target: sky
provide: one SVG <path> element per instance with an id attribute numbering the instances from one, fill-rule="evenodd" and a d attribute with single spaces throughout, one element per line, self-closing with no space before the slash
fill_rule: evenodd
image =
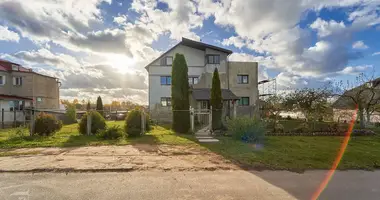
<path id="1" fill-rule="evenodd" d="M 333 80 L 353 81 L 361 73 L 379 76 L 380 66 L 380 0 L 199 0 L 32 0 L 0 0 L 0 58 L 16 62 L 37 72 L 59 78 L 62 83 L 60 94 L 62 99 L 84 99 L 94 101 L 99 94 L 106 103 L 114 100 L 131 101 L 135 103 L 148 104 L 148 74 L 144 67 L 153 60 L 185 37 L 229 49 L 234 52 L 229 59 L 235 61 L 253 61 L 259 63 L 259 80 L 276 78 L 278 91 L 308 87 L 315 88 L 320 87 Z"/>

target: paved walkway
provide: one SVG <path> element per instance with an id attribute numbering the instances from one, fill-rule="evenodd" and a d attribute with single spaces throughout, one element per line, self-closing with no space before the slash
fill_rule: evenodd
<path id="1" fill-rule="evenodd" d="M 214 138 L 214 137 L 211 136 L 210 131 L 208 126 L 205 127 L 199 130 L 195 133 L 195 135 L 199 142 L 204 143 L 220 142 L 219 141 L 219 140 Z"/>

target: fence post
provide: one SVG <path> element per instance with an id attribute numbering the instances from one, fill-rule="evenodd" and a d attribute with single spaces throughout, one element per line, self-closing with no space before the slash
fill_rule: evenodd
<path id="1" fill-rule="evenodd" d="M 145 133 L 145 127 L 146 129 L 145 124 L 146 126 L 145 119 L 145 113 L 143 109 L 141 112 L 141 135 L 144 135 Z"/>
<path id="2" fill-rule="evenodd" d="M 30 126 L 30 136 L 33 136 L 34 135 L 35 121 L 34 115 L 34 111 L 35 110 L 31 109 L 31 113 Z"/>
<path id="3" fill-rule="evenodd" d="M 4 129 L 4 108 L 2 108 L 2 112 L 1 110 L 2 114 L 1 120 L 2 124 L 2 129 Z"/>
<path id="4" fill-rule="evenodd" d="M 194 132 L 194 107 L 193 109 L 190 105 L 190 119 L 191 127 L 191 131 Z"/>
<path id="5" fill-rule="evenodd" d="M 213 114 L 212 106 L 210 106 L 209 119 L 209 130 L 212 131 L 212 112 Z"/>
<path id="6" fill-rule="evenodd" d="M 14 114 L 14 118 L 13 121 L 14 119 L 13 123 L 13 127 L 16 127 L 16 108 L 15 107 L 13 108 Z"/>
<path id="7" fill-rule="evenodd" d="M 236 104 L 238 103 L 234 102 L 233 107 L 233 118 L 236 119 L 237 113 L 237 109 L 236 111 L 237 105 Z"/>
<path id="8" fill-rule="evenodd" d="M 92 121 L 91 116 L 91 111 L 88 111 L 87 114 L 87 135 L 91 135 L 91 119 Z"/>

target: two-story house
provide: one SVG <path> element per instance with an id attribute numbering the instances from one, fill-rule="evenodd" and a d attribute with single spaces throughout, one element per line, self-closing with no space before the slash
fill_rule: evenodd
<path id="1" fill-rule="evenodd" d="M 252 114 L 253 110 L 258 99 L 258 62 L 232 62 L 227 59 L 233 52 L 229 50 L 200 42 L 182 38 L 182 41 L 170 49 L 146 66 L 149 76 L 149 109 L 151 117 L 156 120 L 165 121 L 171 121 L 171 77 L 172 65 L 175 54 L 179 53 L 184 55 L 188 66 L 188 70 L 189 84 L 191 88 L 190 103 L 193 108 L 198 109 L 209 109 L 210 91 L 212 84 L 212 76 L 215 68 L 218 68 L 221 83 L 222 95 L 224 102 L 225 115 L 231 115 L 231 106 L 238 105 L 238 114 Z"/>
<path id="2" fill-rule="evenodd" d="M 13 121 L 13 111 L 20 111 L 25 108 L 32 107 L 40 109 L 54 110 L 59 109 L 59 89 L 60 83 L 57 78 L 39 74 L 18 64 L 0 59 L 0 111 L 4 109 L 4 121 Z"/>

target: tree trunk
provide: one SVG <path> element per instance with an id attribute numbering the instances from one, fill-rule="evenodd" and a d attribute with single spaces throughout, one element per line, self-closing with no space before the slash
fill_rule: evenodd
<path id="1" fill-rule="evenodd" d="M 369 109 L 366 109 L 366 123 L 369 124 L 371 123 L 371 115 Z"/>
<path id="2" fill-rule="evenodd" d="M 359 113 L 360 127 L 361 129 L 365 129 L 365 122 L 364 114 L 363 110 L 364 112 L 363 108 L 359 107 Z"/>

